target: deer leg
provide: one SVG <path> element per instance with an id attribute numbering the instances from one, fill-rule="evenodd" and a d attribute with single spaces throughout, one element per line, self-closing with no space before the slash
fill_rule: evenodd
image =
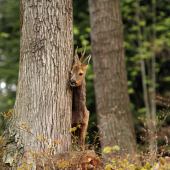
<path id="1" fill-rule="evenodd" d="M 85 135 L 87 128 L 88 125 L 86 124 L 82 124 L 81 127 L 80 133 L 79 136 L 80 134 L 79 139 L 79 145 L 80 147 L 84 145 L 85 139 Z"/>

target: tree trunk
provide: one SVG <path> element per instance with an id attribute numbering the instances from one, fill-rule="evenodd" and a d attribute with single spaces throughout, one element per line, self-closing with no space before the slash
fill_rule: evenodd
<path id="1" fill-rule="evenodd" d="M 132 121 L 132 117 L 128 92 L 126 66 L 124 56 L 123 26 L 122 21 L 120 8 L 120 4 L 119 0 L 111 1 L 113 0 L 106 0 L 108 1 L 100 0 L 97 1 L 93 0 L 89 0 L 90 14 L 91 33 L 92 51 L 93 64 L 96 101 L 98 121 L 101 139 L 101 145 L 103 149 L 106 146 L 112 146 L 116 144 L 120 147 L 121 156 L 125 155 L 125 152 L 129 153 L 136 152 L 136 143 L 134 130 L 134 126 Z"/>
<path id="2" fill-rule="evenodd" d="M 143 49 L 142 38 L 140 37 L 144 37 L 143 43 L 144 42 L 146 42 L 148 37 L 147 34 L 146 29 L 145 27 L 145 31 L 142 35 L 142 28 L 140 24 L 141 20 L 140 4 L 140 0 L 137 0 L 136 3 L 136 18 L 138 29 L 137 31 L 138 39 L 139 54 L 141 66 L 142 82 L 143 90 L 144 102 L 146 109 L 146 114 L 148 131 L 147 132 L 148 139 L 146 138 L 149 141 L 147 141 L 149 144 L 148 148 L 150 153 L 151 153 L 148 159 L 154 163 L 156 156 L 157 150 L 156 131 L 156 124 L 155 120 L 156 116 L 156 98 L 155 77 L 155 56 L 156 54 L 155 47 L 154 43 L 156 38 L 156 29 L 155 31 L 156 25 L 156 5 L 155 1 L 152 1 L 153 23 L 153 43 L 152 41 L 153 48 L 151 54 L 152 52 L 152 56 L 151 65 L 150 63 L 150 59 L 148 59 L 148 64 L 147 62 L 148 67 L 147 68 L 149 73 L 148 74 L 148 78 L 149 76 L 152 81 L 152 83 L 150 87 L 152 88 L 152 91 L 149 99 L 148 88 L 146 82 L 145 59 L 144 61 L 143 54 Z M 149 103 L 150 100 L 150 105 Z"/>
<path id="3" fill-rule="evenodd" d="M 156 158 L 157 150 L 157 142 L 156 137 L 157 139 L 156 128 L 156 73 L 155 69 L 156 57 L 156 46 L 155 48 L 156 40 L 156 0 L 153 0 L 152 3 L 152 11 L 153 15 L 152 19 L 153 23 L 153 39 L 152 46 L 153 44 L 152 59 L 152 89 L 153 91 L 151 93 L 151 101 L 150 99 L 151 105 L 151 113 L 152 121 L 153 127 L 152 125 L 153 141 L 152 151 L 153 153 L 153 163 Z"/>
<path id="4" fill-rule="evenodd" d="M 137 0 L 136 3 L 136 18 L 138 29 L 137 31 L 138 39 L 139 54 L 141 67 L 142 82 L 143 92 L 144 103 L 146 108 L 146 117 L 148 125 L 149 132 L 150 130 L 151 132 L 152 127 L 151 123 L 150 108 L 149 103 L 148 90 L 146 82 L 146 75 L 145 66 L 145 62 L 142 56 L 143 55 L 142 46 L 141 36 L 142 37 L 140 22 L 140 0 Z M 151 149 L 150 152 L 152 149 L 152 135 L 150 132 L 149 136 L 149 146 L 150 144 L 149 148 Z M 146 35 L 145 36 L 146 38 Z"/>
<path id="5" fill-rule="evenodd" d="M 4 149 L 5 147 L 3 161 L 7 164 L 15 163 L 15 167 L 19 167 L 22 162 L 24 162 L 24 155 L 28 150 L 34 152 L 43 151 L 47 152 L 47 148 L 52 148 L 48 150 L 53 154 L 71 150 L 71 134 L 68 132 L 71 127 L 72 101 L 72 92 L 69 83 L 69 71 L 71 70 L 73 58 L 73 29 L 72 6 L 72 1 L 68 0 L 63 1 L 61 0 L 50 1 L 42 0 L 38 1 L 34 0 L 21 0 L 20 3 L 21 6 L 20 11 L 21 30 L 20 53 L 20 64 L 17 94 L 13 113 L 9 122 L 3 135 Z M 14 156 L 17 152 L 17 162 L 14 161 Z"/>

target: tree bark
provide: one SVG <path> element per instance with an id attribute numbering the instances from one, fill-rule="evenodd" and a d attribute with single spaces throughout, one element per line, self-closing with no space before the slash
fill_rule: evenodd
<path id="1" fill-rule="evenodd" d="M 129 153 L 136 152 L 136 143 L 133 123 L 128 92 L 126 67 L 124 56 L 124 46 L 123 31 L 123 27 L 120 8 L 120 4 L 119 0 L 111 1 L 113 0 L 99 0 L 97 1 L 93 0 L 89 0 L 90 14 L 91 33 L 92 53 L 94 74 L 94 78 L 96 99 L 97 112 L 99 128 L 101 140 L 101 145 L 103 149 L 106 146 L 112 146 L 116 144 L 120 147 L 121 156 L 124 156 L 125 152 Z"/>
<path id="2" fill-rule="evenodd" d="M 9 164 L 15 163 L 15 167 L 19 167 L 24 160 L 24 154 L 29 150 L 35 153 L 39 151 L 46 151 L 49 147 L 52 154 L 71 150 L 71 134 L 68 132 L 71 127 L 72 101 L 72 91 L 69 85 L 69 71 L 71 70 L 73 58 L 73 29 L 72 6 L 72 1 L 68 0 L 63 1 L 61 0 L 50 1 L 42 0 L 38 1 L 34 0 L 21 0 L 20 3 L 21 6 L 20 11 L 21 31 L 20 50 L 20 64 L 17 94 L 13 113 L 9 122 L 3 135 L 4 151 L 3 159 L 4 163 Z M 17 152 L 17 162 L 14 161 L 14 156 Z M 42 140 L 37 139 L 38 135 Z"/>

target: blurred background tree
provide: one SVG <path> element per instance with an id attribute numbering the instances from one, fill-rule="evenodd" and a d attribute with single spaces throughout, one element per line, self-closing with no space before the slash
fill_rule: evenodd
<path id="1" fill-rule="evenodd" d="M 122 156 L 128 154 L 132 155 L 137 154 L 136 149 L 136 142 L 133 122 L 128 91 L 126 66 L 125 59 L 123 29 L 122 17 L 121 13 L 120 4 L 120 0 L 106 0 L 89 0 L 90 19 L 91 33 L 91 50 L 93 58 L 94 81 L 96 101 L 96 105 L 98 125 L 101 140 L 100 141 L 100 145 L 103 150 L 107 146 L 111 147 L 117 144 L 120 148 L 120 155 Z M 117 155 L 117 153 L 114 154 L 113 157 Z"/>
<path id="2" fill-rule="evenodd" d="M 156 38 L 154 41 L 155 53 L 156 95 L 160 98 L 157 98 L 156 106 L 157 110 L 156 115 L 159 116 L 168 114 L 168 109 L 170 94 L 170 40 L 170 19 L 169 15 L 170 7 L 170 1 L 156 0 L 156 25 L 153 24 L 153 19 L 152 2 L 141 0 L 140 3 L 140 25 L 142 33 L 141 39 L 142 41 L 142 50 L 143 54 L 142 57 L 145 61 L 146 79 L 147 90 L 149 99 L 152 91 L 153 90 L 151 86 L 152 82 L 151 77 L 151 63 L 153 42 L 152 35 L 154 26 L 156 30 Z M 19 50 L 20 46 L 19 42 L 20 32 L 19 0 L 0 0 L 0 112 L 8 112 L 9 109 L 13 108 L 15 97 L 17 83 L 19 60 Z M 138 143 L 142 143 L 140 136 L 145 134 L 141 129 L 143 126 L 143 121 L 137 117 L 146 117 L 146 109 L 143 98 L 142 80 L 141 71 L 138 41 L 138 37 L 137 33 L 138 27 L 136 19 L 136 0 L 121 0 L 121 8 L 124 28 L 125 52 L 126 65 L 128 77 L 128 84 L 132 111 L 134 123 L 135 124 L 136 136 Z M 90 39 L 90 29 L 89 12 L 88 1 L 83 1 L 73 0 L 74 14 L 73 13 L 74 21 L 74 45 L 80 47 L 79 52 L 83 50 L 83 47 L 86 43 L 87 49 L 87 55 L 91 52 Z M 91 144 L 94 140 L 93 136 L 95 135 L 94 131 L 97 131 L 97 118 L 95 106 L 95 98 L 93 80 L 92 60 L 87 70 L 86 77 L 87 107 L 90 112 L 90 117 L 88 130 Z M 4 118 L 0 114 L 0 134 L 3 132 L 5 124 Z M 162 125 L 168 133 L 169 129 L 170 117 L 167 117 L 165 122 Z M 163 144 L 165 141 L 162 137 L 159 144 Z M 158 111 L 165 109 L 163 112 Z M 170 139 L 170 135 L 166 134 Z M 159 119 L 164 119 L 164 116 Z"/>

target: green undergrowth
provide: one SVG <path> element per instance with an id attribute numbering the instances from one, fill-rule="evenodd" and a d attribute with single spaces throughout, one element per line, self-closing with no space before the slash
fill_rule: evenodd
<path id="1" fill-rule="evenodd" d="M 158 154 L 156 157 L 153 157 L 153 154 L 149 153 L 142 153 L 138 155 L 134 155 L 132 156 L 129 154 L 128 154 L 122 159 L 120 155 L 119 157 L 119 149 L 121 149 L 117 146 L 112 146 L 114 147 L 105 147 L 104 149 L 105 157 L 107 157 L 108 158 L 104 160 L 109 163 L 105 164 L 105 170 L 169 170 L 170 168 L 170 157 L 167 156 L 163 157 Z M 112 153 L 116 153 L 113 155 L 118 155 L 116 156 L 110 157 L 111 154 L 112 156 Z M 161 155 L 163 154 L 162 152 Z"/>

